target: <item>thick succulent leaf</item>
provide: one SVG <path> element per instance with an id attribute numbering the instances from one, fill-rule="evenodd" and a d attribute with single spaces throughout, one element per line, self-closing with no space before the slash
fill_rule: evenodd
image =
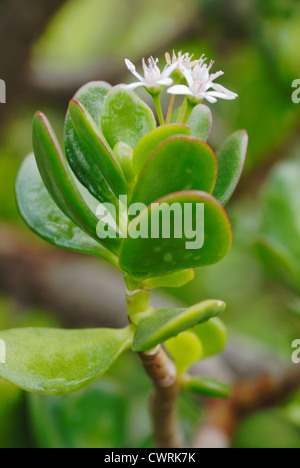
<path id="1" fill-rule="evenodd" d="M 132 92 L 127 91 L 117 86 L 108 93 L 105 99 L 102 111 L 101 124 L 103 133 L 111 148 L 114 148 L 117 143 L 121 141 L 127 144 L 133 149 L 141 138 L 146 134 L 156 128 L 156 122 L 152 111 L 137 95 Z"/>
<path id="2" fill-rule="evenodd" d="M 295 290 L 299 293 L 300 291 L 300 264 L 297 260 L 286 247 L 273 240 L 273 239 L 261 236 L 255 243 L 255 248 L 264 268 L 271 276 L 277 280 L 282 281 L 287 285 Z"/>
<path id="3" fill-rule="evenodd" d="M 227 342 L 227 331 L 226 327 L 222 321 L 218 318 L 213 318 L 204 324 L 194 327 L 192 331 L 198 338 L 201 341 L 203 349 L 202 359 L 206 359 L 219 354 L 225 349 Z"/>
<path id="4" fill-rule="evenodd" d="M 20 213 L 26 224 L 37 234 L 48 242 L 60 247 L 83 253 L 95 255 L 106 259 L 117 266 L 117 258 L 109 251 L 103 247 L 79 228 L 68 218 L 61 211 L 54 202 L 47 191 L 39 173 L 34 156 L 32 153 L 24 161 L 19 172 L 16 184 L 16 193 L 17 201 Z"/>
<path id="5" fill-rule="evenodd" d="M 6 346 L 6 364 L 0 364 L 0 376 L 27 391 L 47 395 L 55 395 L 72 393 L 88 385 L 106 372 L 123 351 L 130 347 L 132 340 L 132 333 L 130 328 L 120 329 L 65 330 L 40 328 L 24 328 L 22 329 L 13 329 L 0 332 L 0 339 L 4 341 Z"/>
<path id="6" fill-rule="evenodd" d="M 183 287 L 195 278 L 195 273 L 193 269 L 179 271 L 178 272 L 171 274 L 159 277 L 154 277 L 149 279 L 145 281 L 145 285 L 150 289 L 161 288 L 169 288 L 173 287 L 176 288 Z"/>
<path id="7" fill-rule="evenodd" d="M 221 301 L 212 300 L 203 302 L 187 309 L 169 309 L 156 311 L 151 315 L 141 320 L 138 324 L 135 334 L 132 347 L 133 351 L 139 352 L 146 351 L 171 338 L 176 336 L 180 333 L 185 331 L 218 315 L 224 311 L 226 305 Z"/>
<path id="8" fill-rule="evenodd" d="M 105 178 L 99 162 L 95 157 L 80 140 L 73 125 L 69 111 L 68 109 L 65 125 L 65 150 L 68 161 L 74 173 L 83 186 L 85 186 L 96 199 L 101 202 L 108 202 L 117 206 L 117 198 Z M 110 85 L 104 82 L 91 82 L 84 86 L 75 94 L 74 99 L 84 106 L 94 121 L 97 128 L 101 133 L 101 114 L 104 98 L 111 88 Z"/>
<path id="9" fill-rule="evenodd" d="M 200 104 L 194 108 L 188 120 L 187 124 L 191 129 L 191 135 L 205 142 L 207 141 L 210 135 L 212 127 L 212 117 L 211 110 L 206 105 Z"/>
<path id="10" fill-rule="evenodd" d="M 81 194 L 74 179 L 65 156 L 62 151 L 55 135 L 49 123 L 43 114 L 37 113 L 34 119 L 33 130 L 33 146 L 38 168 L 44 183 L 50 195 L 62 212 L 78 226 L 95 240 L 99 241 L 97 234 L 97 227 L 99 221 L 95 214 L 89 208 Z M 120 244 L 118 239 L 108 238 L 102 241 L 108 249 L 116 253 Z"/>
<path id="11" fill-rule="evenodd" d="M 102 172 L 109 185 L 112 189 L 116 196 L 124 195 L 128 192 L 128 187 L 122 170 L 113 152 L 108 145 L 100 131 L 85 107 L 77 101 L 73 100 L 69 104 L 69 109 L 73 125 L 81 142 L 87 150 L 86 159 L 90 158 L 90 166 L 97 166 L 98 170 Z M 99 185 L 99 181 L 97 181 L 97 185 Z"/>
<path id="12" fill-rule="evenodd" d="M 269 180 L 264 190 L 263 199 L 263 218 L 261 231 L 264 236 L 269 238 L 289 251 L 294 258 L 300 263 L 300 166 L 299 162 L 290 162 L 278 165 Z"/>
<path id="13" fill-rule="evenodd" d="M 211 193 L 215 185 L 217 174 L 217 166 L 216 157 L 212 149 L 205 143 L 198 139 L 186 136 L 175 136 L 168 139 L 158 146 L 147 161 L 140 175 L 133 193 L 131 203 L 141 202 L 147 205 L 162 197 L 171 193 L 179 192 L 189 190 L 196 190 Z"/>
<path id="14" fill-rule="evenodd" d="M 190 367 L 201 359 L 203 353 L 201 341 L 197 337 L 194 333 L 187 331 L 181 333 L 176 337 L 169 339 L 165 344 L 166 349 L 168 353 L 173 360 L 177 369 L 178 375 L 183 375 Z"/>
<path id="15" fill-rule="evenodd" d="M 133 157 L 133 164 L 135 172 L 138 175 L 143 168 L 146 162 L 154 150 L 162 143 L 169 138 L 176 135 L 182 135 L 191 136 L 191 132 L 190 128 L 185 125 L 181 124 L 172 124 L 168 125 L 161 126 L 152 131 L 147 134 L 139 141 L 134 150 Z"/>
<path id="16" fill-rule="evenodd" d="M 121 268 L 131 276 L 137 278 L 150 278 L 154 276 L 161 276 L 185 269 L 195 268 L 216 263 L 222 259 L 229 251 L 232 240 L 231 226 L 225 211 L 212 196 L 202 192 L 195 192 L 191 191 L 172 194 L 157 201 L 154 205 L 150 206 L 129 224 L 129 236 L 124 241 L 120 256 Z M 183 228 L 179 231 L 180 224 L 178 218 L 188 212 L 186 204 L 190 205 L 194 230 L 196 225 L 196 234 L 188 233 L 187 230 L 191 229 L 190 223 L 185 222 Z M 200 209 L 204 206 L 204 218 L 196 214 L 196 207 Z M 137 237 L 140 230 L 144 231 L 148 238 Z M 177 216 L 169 215 L 173 208 Z M 159 233 L 157 238 L 152 234 Z M 162 211 L 162 223 L 160 217 Z M 196 241 L 196 244 L 189 244 Z M 182 216 L 182 221 L 186 217 Z"/>
<path id="17" fill-rule="evenodd" d="M 114 148 L 114 150 L 113 150 L 126 178 L 128 184 L 131 189 L 134 184 L 135 182 L 135 175 L 133 167 L 133 151 L 131 147 L 125 143 L 121 142 L 119 142 Z"/>
<path id="18" fill-rule="evenodd" d="M 231 396 L 232 390 L 230 386 L 224 383 L 205 377 L 190 377 L 182 380 L 182 388 L 188 391 L 200 394 L 200 395 L 213 398 L 227 398 Z"/>
<path id="19" fill-rule="evenodd" d="M 235 133 L 229 137 L 218 151 L 217 153 L 218 165 L 218 176 L 215 188 L 213 194 L 220 202 L 224 206 L 230 199 L 236 187 L 241 176 L 246 156 L 248 144 L 248 136 L 247 132 L 242 130 Z"/>

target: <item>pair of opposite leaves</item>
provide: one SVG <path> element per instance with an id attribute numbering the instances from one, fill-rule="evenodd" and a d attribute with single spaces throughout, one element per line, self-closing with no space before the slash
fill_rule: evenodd
<path id="1" fill-rule="evenodd" d="M 177 271 L 215 263 L 225 256 L 231 244 L 231 229 L 227 216 L 221 205 L 228 201 L 239 179 L 245 158 L 247 146 L 247 134 L 242 131 L 231 136 L 217 154 L 219 170 L 217 175 L 217 159 L 211 148 L 206 144 L 211 128 L 211 114 L 207 107 L 200 105 L 194 109 L 187 126 L 173 125 L 157 128 L 152 111 L 135 95 L 100 82 L 87 84 L 75 95 L 66 118 L 65 145 L 66 159 L 46 118 L 41 113 L 35 116 L 33 135 L 34 150 L 38 169 L 32 156 L 27 159 L 21 169 L 17 183 L 17 196 L 21 213 L 29 226 L 48 241 L 60 246 L 104 257 L 135 278 L 143 278 L 171 274 Z M 170 205 L 174 203 L 205 203 L 205 244 L 201 250 L 186 251 L 185 246 L 187 239 L 133 239 L 129 236 L 124 240 L 110 238 L 99 241 L 96 230 L 99 221 L 94 214 L 98 203 L 109 202 L 118 208 L 118 196 L 128 194 L 132 202 L 139 202 L 149 205 L 159 199 Z M 142 221 L 143 217 L 151 218 L 151 207 L 131 222 L 136 224 Z M 130 164 L 132 159 L 130 147 L 134 148 L 132 168 Z M 55 203 L 51 199 L 45 189 L 45 185 Z"/>

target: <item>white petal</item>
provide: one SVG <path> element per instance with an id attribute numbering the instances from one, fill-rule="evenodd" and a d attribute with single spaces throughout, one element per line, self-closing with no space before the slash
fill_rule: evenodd
<path id="1" fill-rule="evenodd" d="M 203 98 L 207 100 L 208 102 L 212 103 L 216 103 L 217 101 L 217 99 L 216 98 L 211 96 L 209 93 L 205 93 L 203 96 Z"/>
<path id="2" fill-rule="evenodd" d="M 135 66 L 130 60 L 126 59 L 125 58 L 125 62 L 126 66 L 131 73 L 137 78 L 141 81 L 144 81 L 144 78 L 136 71 L 136 67 Z"/>
<path id="3" fill-rule="evenodd" d="M 227 89 L 221 85 L 220 84 L 212 83 L 211 86 L 214 90 L 223 94 L 225 94 L 232 97 L 233 100 L 239 96 L 235 93 Z"/>
<path id="4" fill-rule="evenodd" d="M 181 70 L 184 75 L 184 76 L 186 79 L 189 87 L 193 87 L 192 86 L 194 82 L 193 76 L 192 75 L 192 71 L 189 69 L 184 68 L 184 69 Z"/>
<path id="5" fill-rule="evenodd" d="M 158 81 L 157 80 L 157 85 L 164 86 L 171 86 L 173 84 L 173 80 L 170 78 L 164 78 L 166 79 L 162 79 Z"/>
<path id="6" fill-rule="evenodd" d="M 209 96 L 214 98 L 218 98 L 226 100 L 233 100 L 237 97 L 236 96 L 226 95 L 228 94 L 218 92 L 216 91 L 210 91 L 206 93 L 205 92 L 205 96 Z"/>
<path id="7" fill-rule="evenodd" d="M 128 90 L 133 90 L 143 86 L 145 87 L 149 86 L 145 83 L 141 82 L 137 82 L 126 85 L 127 84 L 121 84 L 120 87 L 121 89 Z"/>
<path id="8" fill-rule="evenodd" d="M 175 85 L 168 89 L 167 91 L 169 94 L 180 95 L 193 95 L 192 91 L 190 90 L 188 86 L 184 85 Z"/>

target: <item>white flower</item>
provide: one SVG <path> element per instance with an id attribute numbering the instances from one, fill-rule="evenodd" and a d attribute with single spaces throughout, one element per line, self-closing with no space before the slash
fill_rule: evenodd
<path id="1" fill-rule="evenodd" d="M 221 71 L 210 75 L 210 71 L 215 62 L 211 61 L 207 66 L 206 59 L 203 55 L 198 62 L 194 65 L 192 69 L 183 68 L 183 73 L 187 81 L 188 86 L 186 85 L 175 85 L 168 89 L 168 93 L 178 95 L 185 95 L 193 97 L 196 101 L 200 101 L 204 99 L 208 100 L 211 103 L 216 103 L 218 98 L 228 100 L 233 100 L 239 96 L 237 94 L 230 91 L 221 85 L 213 82 L 225 73 Z"/>
<path id="2" fill-rule="evenodd" d="M 122 85 L 123 88 L 129 90 L 133 90 L 139 87 L 151 88 L 158 89 L 164 86 L 170 86 L 174 83 L 170 76 L 177 66 L 174 64 L 170 66 L 168 64 L 161 73 L 160 69 L 156 64 L 160 61 L 151 57 L 148 60 L 148 66 L 144 58 L 142 62 L 143 63 L 144 77 L 137 72 L 135 66 L 130 60 L 126 59 L 125 62 L 128 69 L 139 81 L 128 85 Z"/>
<path id="3" fill-rule="evenodd" d="M 191 56 L 187 53 L 183 54 L 182 51 L 178 52 L 178 57 L 176 54 L 174 50 L 173 51 L 172 59 L 168 52 L 165 54 L 166 60 L 168 66 L 174 65 L 178 66 L 176 68 L 182 71 L 185 69 L 190 69 L 195 65 L 197 61 L 192 61 L 193 57 L 193 55 Z"/>

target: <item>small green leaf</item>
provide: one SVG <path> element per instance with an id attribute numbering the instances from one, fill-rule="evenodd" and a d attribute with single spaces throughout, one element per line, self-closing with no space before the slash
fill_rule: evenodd
<path id="1" fill-rule="evenodd" d="M 232 390 L 230 386 L 224 383 L 219 382 L 209 378 L 203 377 L 189 377 L 181 381 L 182 388 L 187 391 L 197 393 L 204 396 L 208 397 L 217 398 L 227 398 L 231 396 Z"/>
<path id="2" fill-rule="evenodd" d="M 129 237 L 123 242 L 120 259 L 121 268 L 134 278 L 149 278 L 174 273 L 178 271 L 216 263 L 222 259 L 230 249 L 232 238 L 230 223 L 224 210 L 212 196 L 206 193 L 190 191 L 172 194 L 159 200 L 152 206 L 145 210 L 129 224 Z M 188 212 L 185 203 L 189 206 L 195 232 L 186 232 L 191 229 L 190 222 L 184 222 L 185 227 L 180 225 L 180 220 L 184 221 L 184 215 Z M 145 231 L 146 238 L 136 237 L 140 230 Z M 200 212 L 204 205 L 204 220 Z M 192 237 L 194 244 L 190 245 Z M 174 210 L 175 216 L 171 215 Z M 161 212 L 163 222 L 161 222 Z"/>
<path id="3" fill-rule="evenodd" d="M 172 338 L 165 343 L 166 350 L 175 363 L 178 374 L 180 376 L 186 373 L 186 372 L 190 367 L 201 359 L 203 351 L 201 342 L 194 333 L 187 331 L 181 333 L 176 337 Z"/>
<path id="4" fill-rule="evenodd" d="M 149 350 L 184 331 L 185 331 L 222 313 L 225 308 L 225 304 L 220 301 L 211 300 L 203 302 L 187 309 L 169 309 L 156 311 L 151 315 L 141 320 L 138 324 L 134 338 L 132 349 L 137 352 L 140 352 Z"/>
<path id="5" fill-rule="evenodd" d="M 74 173 L 83 186 L 101 203 L 106 202 L 112 203 L 115 206 L 117 206 L 117 198 L 105 178 L 99 161 L 95 159 L 94 154 L 80 141 L 72 122 L 69 110 L 68 109 L 65 125 L 65 150 L 68 161 Z M 104 82 L 91 82 L 84 86 L 75 94 L 74 99 L 84 106 L 91 116 L 99 132 L 101 132 L 101 115 L 104 98 L 111 88 L 110 85 Z"/>
<path id="6" fill-rule="evenodd" d="M 235 189 L 241 176 L 246 156 L 248 144 L 248 136 L 247 132 L 242 130 L 235 133 L 228 138 L 223 145 L 217 152 L 218 166 L 218 176 L 215 188 L 213 194 L 220 202 L 223 206 L 227 204 Z"/>
<path id="7" fill-rule="evenodd" d="M 72 393 L 88 385 L 106 372 L 123 351 L 130 347 L 132 340 L 132 330 L 128 327 L 124 329 L 61 330 L 57 329 L 35 328 L 12 329 L 0 332 L 0 338 L 6 344 L 6 364 L 0 364 L 0 376 L 21 388 L 30 392 L 46 395 L 55 395 Z"/>
<path id="8" fill-rule="evenodd" d="M 159 277 L 154 277 L 149 279 L 145 281 L 145 286 L 150 289 L 161 288 L 172 288 L 170 287 L 178 288 L 184 286 L 195 278 L 195 273 L 193 269 L 179 271 L 172 274 Z"/>
<path id="9" fill-rule="evenodd" d="M 197 326 L 191 330 L 198 338 L 201 342 L 203 347 L 203 352 L 202 359 L 204 359 L 217 355 L 222 352 L 225 348 L 227 343 L 227 330 L 225 325 L 220 319 L 216 317 L 211 319 L 205 323 Z"/>
<path id="10" fill-rule="evenodd" d="M 217 166 L 216 157 L 212 149 L 205 143 L 197 139 L 186 136 L 174 136 L 165 141 L 153 151 L 141 173 L 133 193 L 131 203 L 143 203 L 147 205 L 164 196 L 173 193 L 190 190 L 197 190 L 209 193 L 213 191 L 217 175 Z"/>
<path id="11" fill-rule="evenodd" d="M 101 171 L 109 185 L 117 197 L 120 195 L 126 195 L 128 188 L 124 175 L 118 162 L 112 150 L 110 149 L 103 136 L 85 107 L 77 101 L 73 100 L 69 104 L 69 109 L 73 125 L 81 142 L 87 150 L 86 158 L 87 160 L 89 156 L 92 160 L 91 165 L 96 165 L 99 171 Z M 99 185 L 99 181 L 97 181 L 97 185 Z"/>
<path id="12" fill-rule="evenodd" d="M 51 198 L 47 191 L 39 173 L 34 156 L 32 153 L 26 158 L 21 167 L 18 176 L 16 184 L 16 193 L 17 201 L 20 213 L 25 222 L 34 232 L 47 241 L 57 246 L 83 253 L 95 255 L 106 259 L 117 266 L 117 258 L 108 250 L 103 247 L 79 228 L 68 218 L 64 215 Z"/>
<path id="13" fill-rule="evenodd" d="M 149 157 L 156 148 L 162 143 L 169 138 L 176 135 L 185 135 L 190 136 L 191 132 L 190 128 L 185 125 L 181 124 L 171 124 L 167 125 L 161 126 L 143 136 L 134 149 L 133 160 L 134 169 L 136 174 L 140 173 Z"/>
<path id="14" fill-rule="evenodd" d="M 111 148 L 114 148 L 117 143 L 121 141 L 128 144 L 133 150 L 141 138 L 156 127 L 156 122 L 152 111 L 137 95 L 132 92 L 126 91 L 117 86 L 108 93 L 105 99 L 102 111 L 101 124 L 103 133 Z"/>
<path id="15" fill-rule="evenodd" d="M 207 141 L 210 135 L 212 127 L 212 117 L 211 110 L 206 105 L 200 104 L 195 107 L 192 112 L 188 120 L 187 125 L 191 128 L 192 136 L 196 137 L 205 142 Z"/>

